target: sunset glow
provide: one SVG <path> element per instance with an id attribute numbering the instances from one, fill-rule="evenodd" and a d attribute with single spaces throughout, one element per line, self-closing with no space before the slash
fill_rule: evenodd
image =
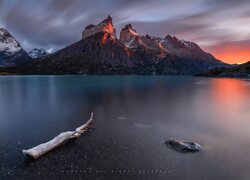
<path id="1" fill-rule="evenodd" d="M 247 52 L 243 51 L 239 51 L 241 50 L 232 52 L 231 53 L 226 51 L 227 52 L 221 52 L 217 54 L 214 54 L 214 56 L 218 59 L 222 60 L 224 62 L 231 64 L 240 64 L 250 61 L 250 51 Z"/>
<path id="2" fill-rule="evenodd" d="M 250 46 L 248 47 L 243 47 L 240 45 L 227 45 L 223 44 L 220 48 L 220 46 L 213 47 L 211 48 L 207 48 L 206 50 L 211 53 L 218 59 L 223 61 L 224 62 L 231 64 L 241 64 L 250 61 Z"/>

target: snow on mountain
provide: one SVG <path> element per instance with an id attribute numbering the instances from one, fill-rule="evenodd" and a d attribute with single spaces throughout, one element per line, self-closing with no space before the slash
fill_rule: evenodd
<path id="1" fill-rule="evenodd" d="M 120 41 L 124 43 L 127 47 L 131 47 L 132 43 L 139 35 L 136 31 L 135 28 L 134 30 L 131 24 L 129 24 L 127 25 L 121 30 L 120 35 Z"/>
<path id="2" fill-rule="evenodd" d="M 205 71 L 212 67 L 223 67 L 227 65 L 218 60 L 208 53 L 204 51 L 195 43 L 183 40 L 180 40 L 174 36 L 169 35 L 164 38 L 157 37 L 153 37 L 149 35 L 141 35 L 133 28 L 131 24 L 126 25 L 122 30 L 120 34 L 120 39 L 117 39 L 115 28 L 113 26 L 112 19 L 109 15 L 108 17 L 96 25 L 91 24 L 86 27 L 82 33 L 82 39 L 48 56 L 44 57 L 42 61 L 34 61 L 24 72 L 21 68 L 20 73 L 41 74 L 124 74 L 194 74 Z M 5 63 L 11 63 L 24 62 L 21 60 L 16 58 L 16 53 L 14 61 L 8 57 L 7 60 L 1 60 L 1 50 L 0 52 L 0 66 Z M 36 49 L 32 52 L 30 52 L 30 56 L 37 57 L 39 53 L 39 49 Z M 20 55 L 26 59 L 26 55 L 32 60 L 26 53 L 26 52 L 22 50 Z"/>
<path id="3" fill-rule="evenodd" d="M 28 54 L 31 58 L 35 59 L 43 57 L 49 54 L 45 51 L 45 50 L 41 48 L 42 49 L 36 48 L 35 47 L 32 51 L 28 52 Z"/>
<path id="4" fill-rule="evenodd" d="M 1 67 L 20 66 L 24 65 L 30 62 L 32 60 L 22 48 L 18 41 L 6 30 L 2 28 L 0 28 L 0 65 Z"/>
<path id="5" fill-rule="evenodd" d="M 180 58 L 187 59 L 197 59 L 210 60 L 216 60 L 211 54 L 207 53 L 200 48 L 197 44 L 189 41 L 184 40 L 180 40 L 174 36 L 167 35 L 165 38 L 156 37 L 152 37 L 148 35 L 144 36 L 142 36 L 133 28 L 131 24 L 127 24 L 121 31 L 120 36 L 120 41 L 130 49 L 136 51 L 139 49 L 144 49 L 149 52 L 153 53 L 158 56 L 157 57 L 161 58 L 165 58 L 167 54 L 168 55 L 171 54 Z"/>
<path id="6" fill-rule="evenodd" d="M 6 30 L 2 28 L 0 30 L 0 51 L 4 52 L 7 55 L 12 55 L 22 50 L 21 46 L 20 45 L 16 39 Z"/>

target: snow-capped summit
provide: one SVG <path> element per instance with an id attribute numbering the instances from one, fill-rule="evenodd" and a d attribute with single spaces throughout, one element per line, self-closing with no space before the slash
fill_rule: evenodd
<path id="1" fill-rule="evenodd" d="M 12 55 L 20 51 L 21 51 L 22 48 L 21 47 L 17 40 L 6 30 L 2 28 L 0 28 L 0 51 L 5 52 L 7 56 L 8 55 Z"/>
<path id="2" fill-rule="evenodd" d="M 25 51 L 24 51 L 19 43 L 6 29 L 0 28 L 0 66 L 2 67 L 11 66 L 22 65 L 27 63 L 30 62 L 31 59 L 30 58 Z"/>
<path id="3" fill-rule="evenodd" d="M 45 50 L 41 48 L 42 49 L 36 48 L 35 47 L 32 51 L 28 52 L 29 56 L 34 59 L 40 58 L 45 56 L 49 54 L 45 51 Z"/>
<path id="4" fill-rule="evenodd" d="M 104 20 L 98 24 L 97 25 L 93 25 L 93 24 L 87 26 L 83 32 L 82 35 L 82 39 L 84 39 L 88 37 L 92 36 L 98 33 L 104 33 L 106 36 L 109 35 L 112 37 L 110 38 L 116 39 L 117 35 L 116 37 L 116 29 L 113 27 L 112 18 L 109 14 L 108 17 Z"/>

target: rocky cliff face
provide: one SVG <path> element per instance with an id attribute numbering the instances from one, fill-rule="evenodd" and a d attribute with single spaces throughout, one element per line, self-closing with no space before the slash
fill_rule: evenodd
<path id="1" fill-rule="evenodd" d="M 31 60 L 27 54 L 22 48 L 16 39 L 6 30 L 2 28 L 0 30 L 0 66 L 3 67 L 8 67 L 13 66 L 24 65 L 29 62 Z"/>
<path id="2" fill-rule="evenodd" d="M 149 35 L 142 36 L 133 28 L 131 24 L 127 24 L 121 31 L 120 40 L 128 49 L 137 54 L 144 59 L 144 62 L 151 62 L 152 67 L 160 67 L 157 65 L 161 64 L 162 68 L 154 68 L 154 73 L 167 74 L 191 74 L 209 69 L 220 66 L 227 66 L 215 58 L 210 54 L 204 51 L 195 43 L 183 40 L 179 40 L 178 38 L 168 35 L 164 38 L 156 37 L 152 37 Z"/>
<path id="3" fill-rule="evenodd" d="M 137 32 L 132 26 L 131 24 L 127 24 L 121 31 L 120 36 L 120 41 L 130 49 L 136 52 L 139 49 L 143 49 L 149 51 L 154 51 L 158 53 L 160 53 L 160 48 L 149 35 L 143 36 L 142 36 L 139 34 Z"/>
<path id="4" fill-rule="evenodd" d="M 211 55 L 203 51 L 199 46 L 194 43 L 177 39 L 176 37 L 168 36 L 162 38 L 152 37 L 148 35 L 142 36 L 133 28 L 131 24 L 126 25 L 120 32 L 120 39 L 117 39 L 115 29 L 113 25 L 112 19 L 109 15 L 105 20 L 96 25 L 88 25 L 83 32 L 82 37 L 80 41 L 65 48 L 53 54 L 48 56 L 41 61 L 33 64 L 33 67 L 49 70 L 50 69 L 61 74 L 142 74 L 192 74 L 206 70 L 210 68 L 226 65 L 216 59 Z"/>
<path id="5" fill-rule="evenodd" d="M 174 36 L 167 35 L 164 39 L 162 39 L 160 38 L 159 40 L 164 48 L 168 49 L 170 52 L 174 54 L 180 58 L 193 59 L 198 59 L 206 61 L 210 61 L 211 63 L 217 61 L 212 55 L 202 50 L 198 45 L 193 42 L 191 42 L 184 40 L 180 40 Z"/>
<path id="6" fill-rule="evenodd" d="M 133 28 L 131 24 L 127 25 L 121 30 L 120 41 L 125 44 L 128 48 L 135 50 L 139 48 L 143 48 L 148 51 L 152 51 L 159 55 L 157 56 L 163 58 L 167 56 L 165 55 L 171 54 L 176 56 L 180 58 L 191 59 L 195 59 L 213 62 L 219 62 L 210 54 L 205 52 L 196 44 L 195 43 L 183 40 L 180 40 L 174 36 L 167 35 L 165 38 L 154 37 L 148 36 L 150 35 L 143 36 L 139 35 Z"/>
<path id="7" fill-rule="evenodd" d="M 96 34 L 99 33 L 103 33 L 107 36 L 106 34 L 108 34 L 114 39 L 116 39 L 116 30 L 113 26 L 112 19 L 110 15 L 105 20 L 96 25 L 94 25 L 92 24 L 86 27 L 82 34 L 82 38 L 84 39 L 91 36 Z"/>
<path id="8" fill-rule="evenodd" d="M 130 44 L 140 35 L 136 32 L 135 28 L 134 30 L 131 24 L 129 24 L 127 25 L 121 30 L 120 35 L 120 41 L 124 43 L 127 47 L 130 47 Z"/>
<path id="9" fill-rule="evenodd" d="M 80 41 L 73 44 L 43 59 L 39 62 L 34 63 L 32 66 L 36 68 L 42 69 L 48 69 L 45 71 L 53 70 L 53 72 L 57 72 L 60 74 L 131 74 L 135 63 L 140 59 L 122 43 L 118 40 L 116 38 L 115 30 L 112 23 L 112 19 L 109 15 L 109 17 L 97 25 L 91 25 L 86 27 L 83 33 L 83 37 Z"/>

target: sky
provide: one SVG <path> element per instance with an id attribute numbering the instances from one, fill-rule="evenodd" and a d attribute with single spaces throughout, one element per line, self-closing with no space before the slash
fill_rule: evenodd
<path id="1" fill-rule="evenodd" d="M 25 50 L 28 51 L 34 48 L 43 48 L 50 52 L 56 51 L 81 39 L 82 30 L 89 24 L 96 24 L 105 19 L 109 13 L 113 18 L 113 23 L 116 28 L 119 36 L 120 29 L 130 22 L 141 35 L 148 34 L 154 36 L 164 37 L 168 34 L 175 36 L 179 38 L 195 42 L 205 50 L 211 53 L 217 58 L 228 63 L 242 63 L 250 60 L 250 0 L 148 0 L 0 0 L 0 26 L 8 30 L 20 43 Z"/>

